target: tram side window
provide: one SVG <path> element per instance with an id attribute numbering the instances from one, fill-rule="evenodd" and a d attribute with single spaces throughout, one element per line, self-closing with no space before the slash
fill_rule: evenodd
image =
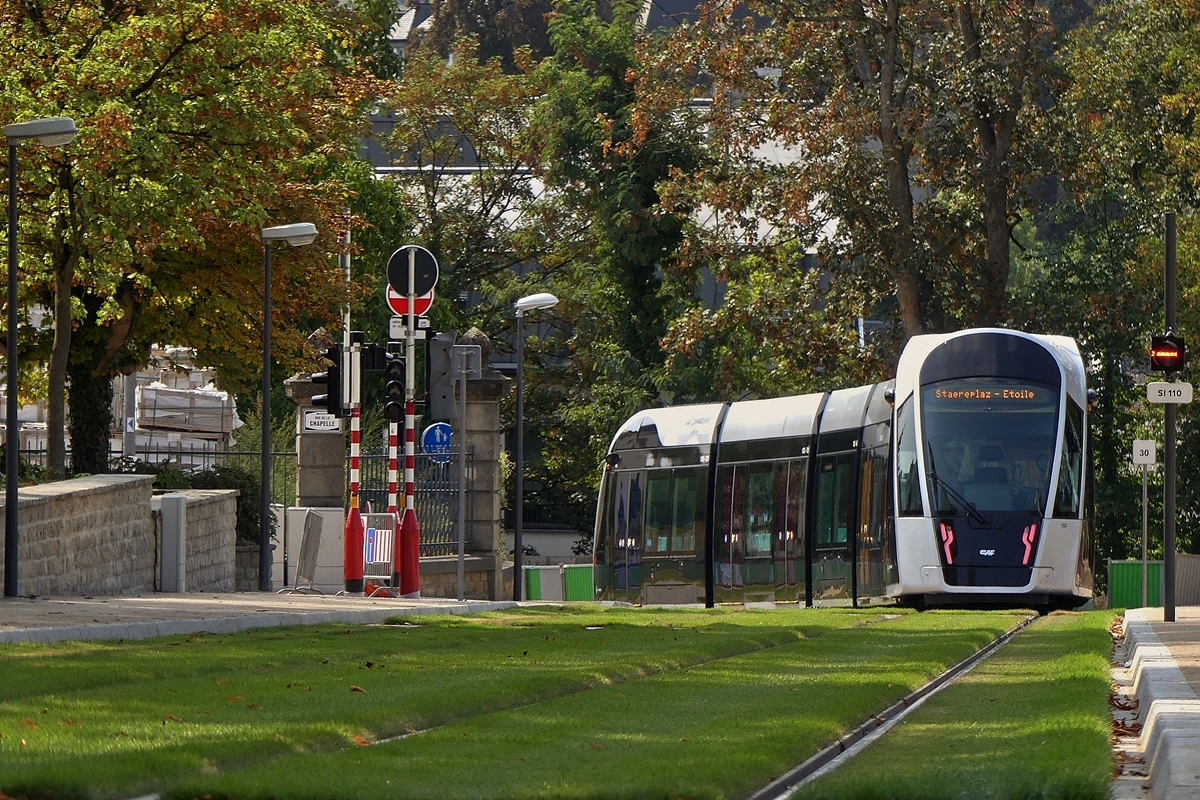
<path id="1" fill-rule="evenodd" d="M 878 547 L 882 545 L 887 522 L 886 492 L 888 487 L 887 482 L 887 448 L 877 448 L 863 454 L 863 464 L 860 521 L 863 532 L 863 542 L 871 547 Z"/>
<path id="2" fill-rule="evenodd" d="M 656 470 L 648 473 L 646 487 L 646 513 L 643 551 L 647 553 L 667 553 L 672 519 L 671 484 L 671 470 Z"/>
<path id="3" fill-rule="evenodd" d="M 898 493 L 898 512 L 900 516 L 923 516 L 919 473 L 917 465 L 917 446 L 915 426 L 915 405 L 911 396 L 897 411 L 896 469 Z"/>
<path id="4" fill-rule="evenodd" d="M 700 487 L 700 478 L 703 472 L 695 469 L 678 470 L 675 475 L 673 524 L 671 544 L 671 552 L 676 553 L 695 552 L 697 533 L 701 528 L 702 518 Z"/>
<path id="5" fill-rule="evenodd" d="M 633 548 L 637 547 L 640 539 L 641 527 L 642 489 L 640 483 L 640 476 L 635 476 L 632 480 L 629 490 L 628 513 L 628 525 L 627 546 Z"/>
<path id="6" fill-rule="evenodd" d="M 807 482 L 807 459 L 802 459 L 790 463 L 787 496 L 787 507 L 786 526 L 791 538 L 797 538 L 803 533 L 805 526 L 805 489 Z"/>
<path id="7" fill-rule="evenodd" d="M 1078 517 L 1081 505 L 1081 491 L 1083 472 L 1083 413 L 1079 406 L 1071 399 L 1067 397 L 1067 412 L 1064 427 L 1064 437 L 1054 512 L 1056 518 Z"/>
<path id="8" fill-rule="evenodd" d="M 773 467 L 769 465 L 752 466 L 748 471 L 742 513 L 744 517 L 744 524 L 746 551 L 748 555 L 769 555 L 771 551 L 771 542 L 775 520 L 775 473 Z"/>

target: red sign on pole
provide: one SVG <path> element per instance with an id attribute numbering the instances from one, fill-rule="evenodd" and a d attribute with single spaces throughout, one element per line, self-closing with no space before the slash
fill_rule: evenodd
<path id="1" fill-rule="evenodd" d="M 406 315 L 408 311 L 408 300 L 407 296 L 396 293 L 389 284 L 386 290 L 386 302 L 395 315 Z M 414 297 L 414 315 L 423 316 L 429 311 L 436 293 L 432 290 L 426 294 Z"/>

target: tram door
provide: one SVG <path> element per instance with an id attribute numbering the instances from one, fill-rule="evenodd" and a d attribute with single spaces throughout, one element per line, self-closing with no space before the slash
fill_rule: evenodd
<path id="1" fill-rule="evenodd" d="M 714 575 L 714 598 L 717 603 L 743 602 L 744 570 L 744 515 L 740 512 L 744 506 L 746 487 L 746 469 L 733 466 L 722 466 L 718 473 L 718 492 L 716 517 L 714 527 L 715 542 L 713 571 Z"/>
<path id="2" fill-rule="evenodd" d="M 861 456 L 860 499 L 856 568 L 857 597 L 861 600 L 872 597 L 882 597 L 886 584 L 895 582 L 888 503 L 889 495 L 888 444 L 865 448 Z M 864 443 L 869 442 L 873 432 L 869 429 L 864 432 Z M 872 426 L 886 429 L 887 426 Z M 881 435 L 887 436 L 885 429 Z"/>
<path id="3" fill-rule="evenodd" d="M 851 599 L 853 531 L 858 467 L 858 456 L 855 451 L 818 456 L 814 539 L 812 573 L 814 601 Z"/>
<path id="4" fill-rule="evenodd" d="M 778 487 L 781 472 L 774 463 L 756 463 L 735 467 L 744 484 L 740 505 L 734 507 L 742 518 L 740 542 L 742 546 L 742 602 L 771 602 L 775 600 L 775 565 L 773 561 L 773 544 L 782 523 L 781 491 Z"/>
<path id="5" fill-rule="evenodd" d="M 637 603 L 640 596 L 640 570 L 639 541 L 641 537 L 643 514 L 642 510 L 645 478 L 645 472 L 619 472 L 614 474 L 616 489 L 612 496 L 613 507 L 612 514 L 613 523 L 609 540 L 612 548 L 610 560 L 614 582 L 614 599 Z"/>
<path id="6" fill-rule="evenodd" d="M 778 516 L 782 524 L 777 527 L 774 536 L 775 602 L 797 602 L 805 596 L 804 536 L 805 532 L 805 494 L 807 482 L 807 458 L 778 464 L 779 477 Z"/>

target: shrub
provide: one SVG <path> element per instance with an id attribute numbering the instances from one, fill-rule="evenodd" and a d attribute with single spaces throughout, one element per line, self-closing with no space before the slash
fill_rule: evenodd
<path id="1" fill-rule="evenodd" d="M 259 541 L 261 513 L 260 506 L 260 477 L 240 467 L 228 465 L 219 465 L 191 476 L 191 487 L 198 489 L 237 489 L 240 493 L 237 500 L 237 540 L 241 543 L 254 543 Z M 273 517 L 271 523 L 271 537 L 276 539 L 276 526 Z"/>

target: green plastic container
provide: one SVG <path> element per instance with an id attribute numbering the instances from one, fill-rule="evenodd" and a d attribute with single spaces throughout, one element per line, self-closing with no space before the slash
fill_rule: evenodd
<path id="1" fill-rule="evenodd" d="M 1109 560 L 1109 592 L 1110 608 L 1137 608 L 1142 606 L 1141 588 L 1142 584 L 1142 564 L 1140 560 L 1115 561 Z M 1161 583 L 1162 561 L 1149 561 L 1147 573 L 1147 602 L 1150 607 L 1162 606 Z"/>
<path id="2" fill-rule="evenodd" d="M 524 597 L 529 600 L 542 600 L 541 577 L 541 571 L 529 566 L 523 566 L 525 588 Z"/>
<path id="3" fill-rule="evenodd" d="M 564 601 L 561 567 L 557 565 L 543 566 L 524 566 L 527 589 L 525 595 L 527 600 Z"/>
<path id="4" fill-rule="evenodd" d="M 593 601 L 595 597 L 593 566 L 585 564 L 577 565 L 563 565 L 563 572 L 565 587 L 565 600 L 570 601 Z"/>

